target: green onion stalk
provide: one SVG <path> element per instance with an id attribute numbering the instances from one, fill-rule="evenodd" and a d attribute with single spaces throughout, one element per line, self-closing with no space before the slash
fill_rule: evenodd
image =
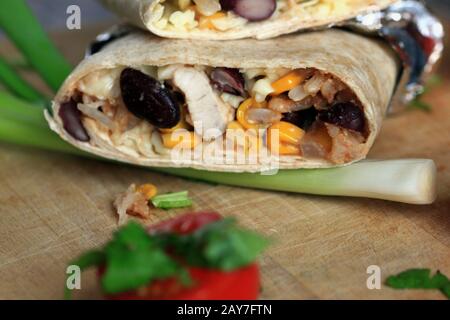
<path id="1" fill-rule="evenodd" d="M 60 53 L 51 41 L 34 15 L 24 0 L 0 0 L 0 27 L 26 58 L 28 62 L 39 74 L 49 87 L 55 91 L 59 88 L 61 84 L 71 71 L 72 67 Z"/>
<path id="2" fill-rule="evenodd" d="M 408 159 L 406 160 L 387 160 L 383 161 L 373 160 L 362 161 L 345 167 L 325 169 L 311 169 L 281 170 L 275 175 L 265 175 L 257 173 L 233 173 L 213 172 L 191 169 L 169 168 L 150 168 L 154 171 L 207 182 L 242 187 L 298 193 L 322 195 L 364 197 L 416 204 L 431 204 L 436 198 L 436 169 L 433 161 L 424 159 Z M 7 142 L 78 155 L 92 157 L 88 154 L 75 148 L 63 141 L 47 127 L 42 111 L 4 92 L 0 92 L 0 140 Z"/>
<path id="3" fill-rule="evenodd" d="M 0 56 L 0 82 L 10 91 L 27 101 L 38 103 L 42 103 L 45 99 L 42 94 L 29 84 L 15 72 L 15 70 Z"/>
<path id="4" fill-rule="evenodd" d="M 321 195 L 365 197 L 415 204 L 428 204 L 434 202 L 436 195 L 436 168 L 433 160 L 417 159 L 380 161 L 376 160 L 362 161 L 345 167 L 326 169 L 279 170 L 274 176 L 255 173 L 226 173 L 174 168 L 151 168 L 152 171 L 213 183 L 268 190 Z M 0 62 L 0 82 L 14 95 L 0 90 L 0 141 L 88 157 L 95 157 L 66 143 L 50 130 L 44 117 L 43 108 L 37 108 L 32 102 L 40 100 L 41 95 L 21 79 L 8 64 Z M 26 4 L 24 0 L 1 0 L 0 5 L 0 26 L 20 50 L 25 58 L 26 65 L 31 65 L 55 92 L 60 85 L 71 71 L 71 67 L 51 42 Z"/>

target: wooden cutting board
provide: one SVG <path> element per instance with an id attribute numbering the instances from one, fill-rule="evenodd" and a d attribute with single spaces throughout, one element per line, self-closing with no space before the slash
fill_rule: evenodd
<path id="1" fill-rule="evenodd" d="M 132 183 L 153 182 L 162 192 L 189 190 L 194 200 L 196 210 L 214 210 L 226 215 L 238 215 L 242 224 L 276 240 L 261 260 L 263 283 L 262 299 L 439 299 L 444 297 L 438 292 L 414 291 L 397 291 L 383 286 L 381 290 L 369 290 L 366 286 L 368 265 L 381 266 L 383 280 L 389 275 L 414 267 L 424 267 L 442 271 L 450 276 L 450 58 L 448 51 L 439 71 L 445 82 L 426 97 L 433 107 L 433 112 L 412 111 L 387 119 L 380 137 L 370 155 L 371 158 L 429 158 L 434 159 L 439 169 L 438 177 L 439 197 L 433 205 L 417 206 L 365 199 L 326 197 L 258 191 L 189 181 L 141 169 L 15 146 L 0 144 L 0 299 L 62 299 L 66 264 L 81 252 L 104 243 L 117 226 L 112 204 L 114 197 Z M 80 60 L 86 44 L 101 28 L 75 31 L 54 37 L 60 48 L 74 63 Z M 82 291 L 75 295 L 79 298 L 99 298 L 98 288 L 92 272 L 87 272 L 82 281 Z M 1 45 L 0 52 L 10 56 L 15 54 L 10 45 Z M 184 211 L 180 210 L 167 213 L 169 217 Z"/>

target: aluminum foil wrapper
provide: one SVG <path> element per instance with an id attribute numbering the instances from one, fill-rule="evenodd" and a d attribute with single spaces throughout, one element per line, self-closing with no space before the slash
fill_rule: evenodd
<path id="1" fill-rule="evenodd" d="M 342 27 L 369 36 L 379 37 L 389 43 L 398 55 L 402 65 L 402 69 L 399 75 L 398 83 L 388 113 L 394 113 L 404 109 L 408 104 L 424 91 L 424 84 L 442 55 L 443 49 L 444 29 L 441 23 L 429 10 L 423 1 L 417 0 L 405 0 L 395 3 L 383 11 L 374 11 L 336 25 L 331 25 L 326 27 Z M 137 28 L 127 25 L 118 25 L 98 36 L 86 51 L 86 57 L 99 52 L 107 44 L 128 34 Z"/>
<path id="2" fill-rule="evenodd" d="M 441 23 L 428 9 L 423 1 L 399 1 L 383 11 L 379 11 L 359 16 L 352 20 L 345 23 L 345 25 L 355 31 L 380 37 L 389 43 L 398 55 L 403 67 L 400 74 L 397 88 L 388 112 L 393 113 L 403 110 L 408 104 L 424 91 L 424 85 L 442 55 L 444 47 L 444 29 Z"/>

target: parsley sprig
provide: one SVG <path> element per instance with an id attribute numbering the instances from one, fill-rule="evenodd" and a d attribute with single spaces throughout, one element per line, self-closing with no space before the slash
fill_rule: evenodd
<path id="1" fill-rule="evenodd" d="M 263 251 L 268 244 L 268 240 L 262 237 L 257 233 L 237 227 L 236 222 L 233 218 L 227 218 L 208 225 L 191 234 L 186 235 L 164 234 L 158 236 L 162 246 L 171 248 L 177 255 L 182 257 L 190 265 L 224 270 L 229 271 L 247 265 L 256 259 L 259 254 Z"/>
<path id="2" fill-rule="evenodd" d="M 398 289 L 436 289 L 441 291 L 446 297 L 450 299 L 450 279 L 439 271 L 437 271 L 432 277 L 430 269 L 410 269 L 396 275 L 388 277 L 386 281 L 386 285 L 393 288 Z"/>
<path id="3" fill-rule="evenodd" d="M 442 78 L 438 75 L 432 75 L 425 85 L 423 90 L 421 94 L 417 96 L 414 100 L 409 103 L 408 107 L 411 109 L 416 109 L 421 110 L 426 112 L 430 112 L 433 110 L 432 109 L 431 105 L 423 101 L 423 97 L 436 87 L 442 84 Z"/>
<path id="4" fill-rule="evenodd" d="M 228 218 L 209 224 L 188 235 L 180 235 L 171 233 L 155 234 L 149 234 L 145 228 L 136 222 L 131 222 L 115 232 L 112 240 L 99 250 L 88 251 L 69 264 L 79 266 L 81 270 L 96 266 L 106 268 L 101 277 L 101 284 L 103 291 L 107 294 L 116 294 L 133 290 L 149 284 L 154 280 L 177 277 L 183 285 L 189 286 L 191 282 L 186 266 L 194 266 L 229 271 L 237 269 L 253 262 L 268 244 L 268 240 L 256 233 L 240 228 L 232 218 Z M 66 289 L 66 298 L 70 298 L 70 290 Z M 174 253 L 169 256 L 168 251 Z"/>

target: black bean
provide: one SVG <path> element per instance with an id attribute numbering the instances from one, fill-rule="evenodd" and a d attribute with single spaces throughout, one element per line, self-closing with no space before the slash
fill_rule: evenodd
<path id="1" fill-rule="evenodd" d="M 77 103 L 73 98 L 68 101 L 60 104 L 60 108 L 58 113 L 63 123 L 63 127 L 67 133 L 75 139 L 79 141 L 86 142 L 90 141 L 90 138 L 87 132 L 82 123 L 81 118 L 82 113 L 80 111 L 77 107 Z"/>
<path id="2" fill-rule="evenodd" d="M 135 69 L 127 68 L 122 71 L 120 79 L 120 84 L 123 100 L 128 110 L 138 118 L 144 119 L 153 125 L 159 128 L 173 128 L 181 119 L 180 104 L 172 91 L 153 78 Z"/>
<path id="3" fill-rule="evenodd" d="M 305 110 L 304 110 L 287 113 L 283 114 L 282 122 L 283 121 L 288 122 L 293 124 L 301 128 L 306 131 L 310 128 L 316 119 L 317 117 L 318 111 L 313 107 L 310 108 Z"/>
<path id="4" fill-rule="evenodd" d="M 178 101 L 180 105 L 183 105 L 187 102 L 186 101 L 184 94 L 179 91 L 173 89 L 173 87 L 167 80 L 166 82 L 165 80 L 164 85 L 168 90 L 172 92 L 174 96 L 176 101 Z"/>
<path id="5" fill-rule="evenodd" d="M 325 122 L 333 124 L 340 127 L 352 130 L 359 132 L 363 132 L 365 128 L 365 117 L 363 111 L 358 106 L 351 102 L 347 102 L 343 103 L 338 103 L 334 105 L 329 109 L 320 111 L 319 115 L 319 119 Z"/>
<path id="6" fill-rule="evenodd" d="M 276 0 L 221 0 L 220 3 L 223 10 L 235 12 L 238 15 L 250 21 L 260 21 L 265 20 L 271 17 L 274 12 L 276 8 Z"/>
<path id="7" fill-rule="evenodd" d="M 229 93 L 233 95 L 242 96 L 246 96 L 245 87 L 245 81 L 243 76 L 238 69 L 226 68 L 219 67 L 221 68 L 216 68 L 211 72 L 210 77 L 212 83 L 219 91 Z"/>
<path id="8" fill-rule="evenodd" d="M 227 11 L 232 11 L 234 9 L 235 5 L 238 0 L 220 0 L 221 9 Z"/>

